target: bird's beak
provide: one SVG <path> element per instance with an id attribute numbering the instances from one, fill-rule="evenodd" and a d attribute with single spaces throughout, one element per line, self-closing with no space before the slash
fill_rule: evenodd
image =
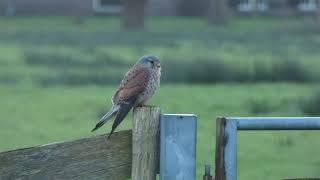
<path id="1" fill-rule="evenodd" d="M 156 63 L 156 67 L 159 68 L 161 67 L 161 64 L 160 63 Z"/>

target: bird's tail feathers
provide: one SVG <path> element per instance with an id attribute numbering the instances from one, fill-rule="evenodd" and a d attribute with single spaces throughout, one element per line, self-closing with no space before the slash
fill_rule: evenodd
<path id="1" fill-rule="evenodd" d="M 122 104 L 119 110 L 116 115 L 116 117 L 113 124 L 112 129 L 108 136 L 108 140 L 109 139 L 117 127 L 123 120 L 132 108 L 133 106 L 134 108 L 134 103 L 125 103 L 127 104 Z"/>
<path id="2" fill-rule="evenodd" d="M 91 131 L 92 132 L 96 130 L 105 124 L 119 109 L 120 107 L 120 105 L 113 105 L 111 109 L 102 117 L 96 125 Z"/>

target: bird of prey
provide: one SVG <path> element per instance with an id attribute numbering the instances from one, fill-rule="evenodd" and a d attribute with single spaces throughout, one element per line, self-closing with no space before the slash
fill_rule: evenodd
<path id="1" fill-rule="evenodd" d="M 155 92 L 159 87 L 160 85 L 161 67 L 159 58 L 153 55 L 147 55 L 140 58 L 137 62 L 125 75 L 118 88 L 112 98 L 112 106 L 108 112 L 104 115 L 92 130 L 92 132 L 96 130 L 102 126 L 115 115 L 115 119 L 113 124 L 112 129 L 108 137 L 109 138 L 117 127 L 123 120 L 132 108 L 138 106 L 143 106 L 148 99 L 153 96 Z"/>

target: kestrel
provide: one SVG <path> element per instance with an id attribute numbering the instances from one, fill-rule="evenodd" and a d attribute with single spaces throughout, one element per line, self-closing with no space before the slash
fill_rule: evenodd
<path id="1" fill-rule="evenodd" d="M 143 106 L 146 101 L 154 95 L 155 91 L 159 88 L 160 84 L 161 69 L 160 60 L 155 56 L 151 55 L 147 55 L 140 58 L 137 62 L 125 75 L 118 88 L 112 98 L 112 106 L 110 110 L 104 115 L 92 130 L 93 132 L 102 126 L 110 119 L 115 115 L 116 116 L 113 124 L 112 129 L 108 137 L 109 138 L 117 127 L 123 120 L 132 108 L 138 106 Z"/>

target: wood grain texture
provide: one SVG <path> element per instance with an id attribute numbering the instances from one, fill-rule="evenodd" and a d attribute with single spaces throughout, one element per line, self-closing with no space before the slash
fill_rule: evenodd
<path id="1" fill-rule="evenodd" d="M 132 142 L 132 180 L 155 180 L 157 173 L 159 169 L 159 128 L 160 112 L 161 114 L 160 108 L 156 107 L 138 107 L 134 109 L 133 117 Z"/>
<path id="2" fill-rule="evenodd" d="M 218 118 L 216 122 L 216 139 L 215 164 L 215 179 L 218 180 L 226 180 L 225 166 L 224 162 L 225 152 L 225 148 L 226 140 L 225 135 L 226 119 L 222 117 L 220 118 Z"/>
<path id="3" fill-rule="evenodd" d="M 6 180 L 9 179 L 30 179 L 34 180 L 57 179 L 91 179 L 100 180 L 98 179 L 122 180 L 130 177 L 131 173 L 132 143 L 132 139 L 131 130 L 116 133 L 109 139 L 107 139 L 107 135 L 103 135 L 66 142 L 62 142 L 45 145 L 9 151 L 0 153 L 0 179 Z"/>

